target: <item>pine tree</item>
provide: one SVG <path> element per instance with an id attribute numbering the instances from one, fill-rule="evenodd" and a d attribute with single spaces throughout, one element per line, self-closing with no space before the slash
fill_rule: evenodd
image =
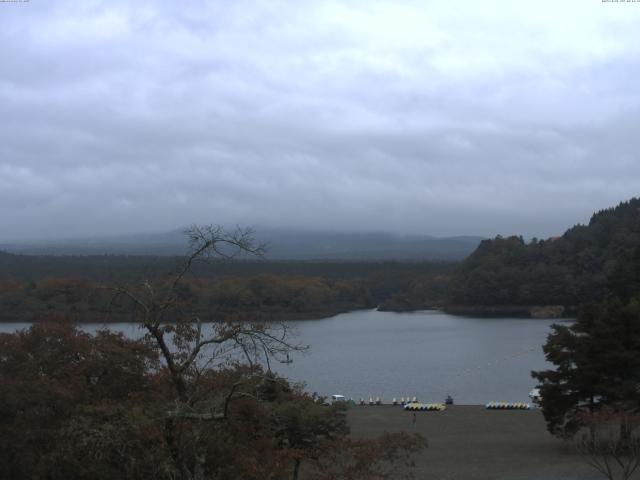
<path id="1" fill-rule="evenodd" d="M 543 348 L 547 359 L 556 366 L 555 370 L 532 372 L 532 376 L 540 382 L 543 412 L 550 432 L 560 437 L 570 437 L 580 429 L 584 412 L 593 412 L 605 406 L 630 411 L 640 408 L 640 296 L 632 297 L 626 302 L 614 293 L 601 303 L 583 307 L 575 323 L 571 326 L 555 325 Z"/>

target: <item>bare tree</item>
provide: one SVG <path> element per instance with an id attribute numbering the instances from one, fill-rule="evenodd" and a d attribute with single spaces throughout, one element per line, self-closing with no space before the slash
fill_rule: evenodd
<path id="1" fill-rule="evenodd" d="M 629 480 L 640 466 L 640 435 L 638 431 L 640 424 L 640 416 L 637 412 L 607 408 L 591 413 L 586 413 L 582 419 L 589 432 L 582 435 L 576 442 L 577 449 L 588 464 L 611 480 Z"/>
<path id="2" fill-rule="evenodd" d="M 246 376 L 220 390 L 212 391 L 207 379 L 215 365 L 248 365 L 248 372 L 260 372 L 256 365 L 265 364 L 269 372 L 271 359 L 282 360 L 289 352 L 307 348 L 291 342 L 285 324 L 253 323 L 247 321 L 226 319 L 206 324 L 196 315 L 180 315 L 189 312 L 188 306 L 182 313 L 181 290 L 188 274 L 195 263 L 209 258 L 230 259 L 245 255 L 263 256 L 264 246 L 255 243 L 252 230 L 238 228 L 229 234 L 220 226 L 193 226 L 184 231 L 189 240 L 189 252 L 175 272 L 167 277 L 147 279 L 136 285 L 106 287 L 114 293 L 112 302 L 118 302 L 124 299 L 146 332 L 146 338 L 159 351 L 175 393 L 171 406 L 165 409 L 165 437 L 181 477 L 187 479 L 204 479 L 205 449 L 201 437 L 206 428 L 202 423 L 224 421 L 227 417 L 230 402 L 236 399 L 255 395 L 255 382 L 248 381 Z M 190 461 L 186 461 L 177 444 L 176 436 L 177 424 L 188 422 L 192 433 Z"/>

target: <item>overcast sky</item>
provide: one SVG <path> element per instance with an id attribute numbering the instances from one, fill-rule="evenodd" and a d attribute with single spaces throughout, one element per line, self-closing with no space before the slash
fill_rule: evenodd
<path id="1" fill-rule="evenodd" d="M 599 0 L 553 1 L 279 1 L 73 1 L 33 0 L 23 3 L 0 3 L 0 240 L 29 239 L 161 231 L 196 222 L 340 230 L 397 231 L 406 233 L 549 236 L 588 220 L 591 212 L 640 194 L 640 3 L 612 3 Z"/>

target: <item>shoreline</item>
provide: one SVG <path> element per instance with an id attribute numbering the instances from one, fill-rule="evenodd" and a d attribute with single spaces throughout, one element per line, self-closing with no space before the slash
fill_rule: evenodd
<path id="1" fill-rule="evenodd" d="M 552 319 L 575 318 L 577 314 L 577 306 L 551 305 L 496 305 L 492 306 L 482 305 L 421 305 L 414 308 L 389 308 L 384 303 L 365 305 L 336 305 L 321 309 L 302 312 L 268 310 L 224 311 L 216 312 L 223 318 L 219 320 L 205 317 L 206 312 L 198 312 L 204 323 L 222 321 L 225 315 L 239 315 L 259 322 L 321 320 L 345 313 L 370 311 L 396 313 L 412 313 L 424 311 L 438 311 L 458 317 L 493 318 L 521 318 Z M 109 313 L 94 311 L 68 312 L 68 319 L 77 323 L 138 323 L 130 318 L 130 313 Z M 44 320 L 57 312 L 36 312 L 13 316 L 5 313 L 0 316 L 0 323 L 34 323 Z"/>
<path id="2" fill-rule="evenodd" d="M 551 319 L 572 318 L 576 316 L 578 307 L 574 306 L 554 305 L 501 305 L 493 306 L 471 305 L 450 305 L 442 307 L 444 312 L 451 315 L 464 316 L 484 317 L 489 318 L 511 317 L 524 318 Z"/>
<path id="3" fill-rule="evenodd" d="M 382 304 L 378 310 L 381 311 L 397 313 L 405 313 L 430 310 L 439 311 L 453 316 L 487 318 L 506 318 L 510 317 L 517 318 L 552 319 L 573 318 L 577 315 L 578 306 L 550 305 L 454 305 L 420 306 L 413 308 L 390 308 Z"/>
<path id="4" fill-rule="evenodd" d="M 305 312 L 258 312 L 254 311 L 240 312 L 240 315 L 248 317 L 249 321 L 265 322 L 320 320 L 333 317 L 341 314 L 362 311 L 374 310 L 375 306 L 361 308 L 330 308 Z M 112 314 L 90 313 L 86 315 L 75 312 L 63 321 L 68 321 L 75 324 L 105 324 L 128 323 L 132 324 L 139 323 L 139 321 L 130 319 L 130 314 Z M 17 323 L 35 323 L 48 320 L 47 316 L 51 313 L 42 312 L 42 314 L 24 315 L 23 318 L 19 318 L 4 316 L 0 316 L 0 324 Z M 203 314 L 202 319 L 202 323 L 211 323 L 219 321 L 223 321 L 223 319 L 216 320 L 211 318 L 206 318 Z M 226 314 L 238 313 L 236 312 L 217 312 L 223 316 Z M 73 316 L 86 318 L 84 320 L 72 319 Z"/>
<path id="5" fill-rule="evenodd" d="M 492 318 L 566 319 L 576 317 L 577 307 L 562 307 L 562 311 L 556 306 L 442 306 L 422 307 L 414 309 L 398 310 L 383 308 L 374 305 L 362 308 L 331 308 L 306 312 L 241 312 L 242 316 L 248 317 L 249 321 L 264 322 L 295 321 L 310 321 L 327 319 L 342 314 L 370 311 L 394 313 L 398 314 L 428 311 L 438 311 L 455 317 Z M 73 316 L 85 318 L 82 320 L 69 318 L 65 320 L 78 325 L 87 324 L 96 324 L 139 323 L 138 321 L 129 319 L 129 314 L 115 314 L 107 315 L 94 312 L 86 315 L 74 311 Z M 18 317 L 0 316 L 0 324 L 23 323 L 35 323 L 48 320 L 47 313 Z M 202 323 L 211 323 L 224 320 L 218 320 L 202 317 Z"/>

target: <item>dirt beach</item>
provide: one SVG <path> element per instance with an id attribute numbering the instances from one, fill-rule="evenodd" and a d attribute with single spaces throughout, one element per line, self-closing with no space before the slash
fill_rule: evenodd
<path id="1" fill-rule="evenodd" d="M 416 422 L 413 426 L 413 412 L 404 411 L 400 406 L 356 406 L 349 409 L 348 417 L 352 435 L 366 437 L 388 432 L 406 431 L 419 433 L 427 439 L 429 447 L 416 456 L 415 478 L 431 480 L 597 480 L 605 478 L 586 464 L 583 458 L 572 450 L 571 445 L 556 439 L 547 432 L 541 412 L 537 410 L 487 410 L 482 406 L 451 406 L 442 412 L 416 412 Z"/>

